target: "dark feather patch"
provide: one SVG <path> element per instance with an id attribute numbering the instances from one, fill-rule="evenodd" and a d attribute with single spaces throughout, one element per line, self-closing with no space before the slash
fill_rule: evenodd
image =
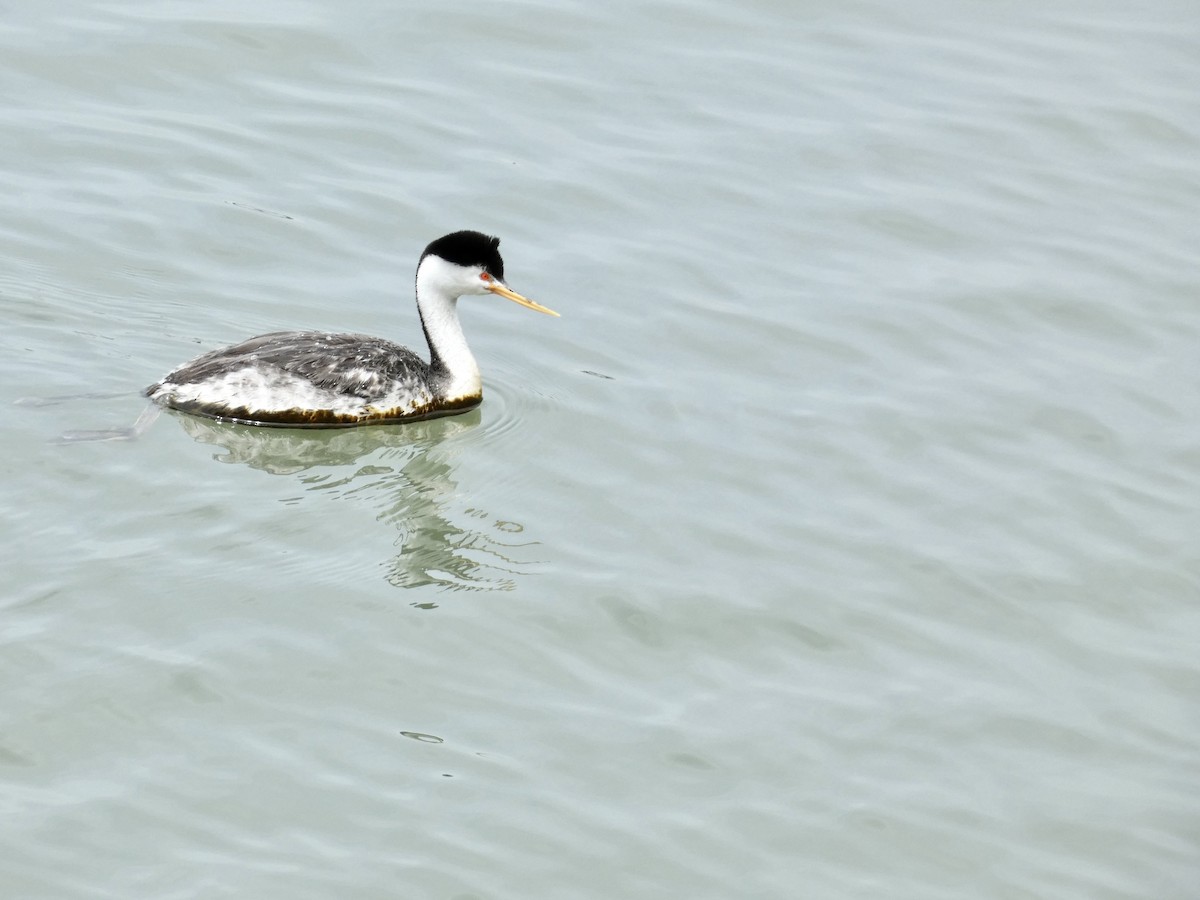
<path id="1" fill-rule="evenodd" d="M 355 396 L 371 403 L 386 395 L 392 382 L 401 381 L 428 382 L 432 376 L 429 365 L 408 349 L 383 339 L 357 334 L 310 332 L 278 332 L 258 336 L 238 344 L 212 351 L 194 359 L 173 371 L 160 383 L 145 389 L 148 395 L 164 383 L 189 384 L 216 378 L 247 367 L 269 367 L 306 380 L 315 387 L 345 396 Z M 372 377 L 364 379 L 360 376 L 367 371 Z"/>
<path id="2" fill-rule="evenodd" d="M 504 281 L 504 263 L 498 251 L 499 238 L 470 230 L 463 230 L 446 235 L 431 242 L 422 254 L 421 259 L 429 255 L 435 255 L 451 263 L 463 266 L 479 266 L 500 281 Z"/>

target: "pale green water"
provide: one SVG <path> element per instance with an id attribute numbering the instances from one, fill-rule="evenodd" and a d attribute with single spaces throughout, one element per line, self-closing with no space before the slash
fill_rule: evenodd
<path id="1" fill-rule="evenodd" d="M 1200 15 L 1190 3 L 1008 3 L 977 14 L 959 4 L 475 3 L 394 8 L 366 3 L 81 2 L 7 8 L 0 30 L 0 387 L 5 398 L 128 390 L 124 398 L 7 409 L 0 488 L 0 896 L 18 898 L 793 898 L 1190 898 L 1200 883 L 1200 439 L 1200 286 L 1195 221 L 1200 202 Z M 198 351 L 274 328 L 334 328 L 419 340 L 410 291 L 417 254 L 432 237 L 464 226 L 500 233 L 511 285 L 564 314 L 555 321 L 498 301 L 464 300 L 464 324 L 484 371 L 486 399 L 479 413 L 410 427 L 316 434 L 234 428 L 167 415 L 138 443 L 53 444 L 64 430 L 129 424 L 142 408 L 135 391 Z"/>

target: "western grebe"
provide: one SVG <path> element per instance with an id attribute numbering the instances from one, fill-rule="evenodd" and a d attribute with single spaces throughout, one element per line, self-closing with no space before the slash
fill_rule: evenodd
<path id="1" fill-rule="evenodd" d="M 419 260 L 416 275 L 416 304 L 431 355 L 428 363 L 411 350 L 387 340 L 359 334 L 312 332 L 274 332 L 206 353 L 178 367 L 143 393 L 161 406 L 218 419 L 249 424 L 294 427 L 341 427 L 398 422 L 462 413 L 479 405 L 482 399 L 481 373 L 463 334 L 457 312 L 457 299 L 463 295 L 493 293 L 545 314 L 559 315 L 507 288 L 497 238 L 468 229 L 443 236 L 428 245 Z"/>

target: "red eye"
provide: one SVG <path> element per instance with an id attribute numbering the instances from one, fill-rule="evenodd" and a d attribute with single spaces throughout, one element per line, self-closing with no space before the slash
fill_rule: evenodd
<path id="1" fill-rule="evenodd" d="M 488 282 L 492 281 L 492 277 L 488 272 L 484 272 L 480 274 L 481 281 Z"/>

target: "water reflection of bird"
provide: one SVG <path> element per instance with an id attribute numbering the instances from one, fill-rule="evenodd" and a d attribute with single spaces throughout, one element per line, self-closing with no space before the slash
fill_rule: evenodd
<path id="1" fill-rule="evenodd" d="M 498 251 L 499 239 L 473 231 L 459 231 L 430 242 L 419 260 L 416 276 L 416 302 L 430 352 L 429 363 L 405 347 L 383 339 L 359 334 L 312 332 L 274 332 L 210 352 L 189 361 L 146 389 L 145 394 L 161 406 L 226 421 L 292 427 L 339 427 L 416 420 L 460 413 L 478 406 L 483 398 L 480 370 L 466 342 L 457 313 L 457 300 L 463 295 L 493 293 L 545 314 L 559 315 L 509 289 L 504 282 L 504 263 Z"/>
<path id="2" fill-rule="evenodd" d="M 185 432 L 196 441 L 222 449 L 218 460 L 296 479 L 303 492 L 284 501 L 291 504 L 338 499 L 367 505 L 377 522 L 395 531 L 395 554 L 383 563 L 386 579 L 398 587 L 461 591 L 513 591 L 520 576 L 528 574 L 537 557 L 537 541 L 526 538 L 521 523 L 487 514 L 458 487 L 452 462 L 455 452 L 480 424 L 478 410 L 458 417 L 421 422 L 402 428 L 280 430 L 226 424 L 200 417 L 178 416 Z M 428 609 L 438 603 L 423 594 L 414 604 Z"/>

